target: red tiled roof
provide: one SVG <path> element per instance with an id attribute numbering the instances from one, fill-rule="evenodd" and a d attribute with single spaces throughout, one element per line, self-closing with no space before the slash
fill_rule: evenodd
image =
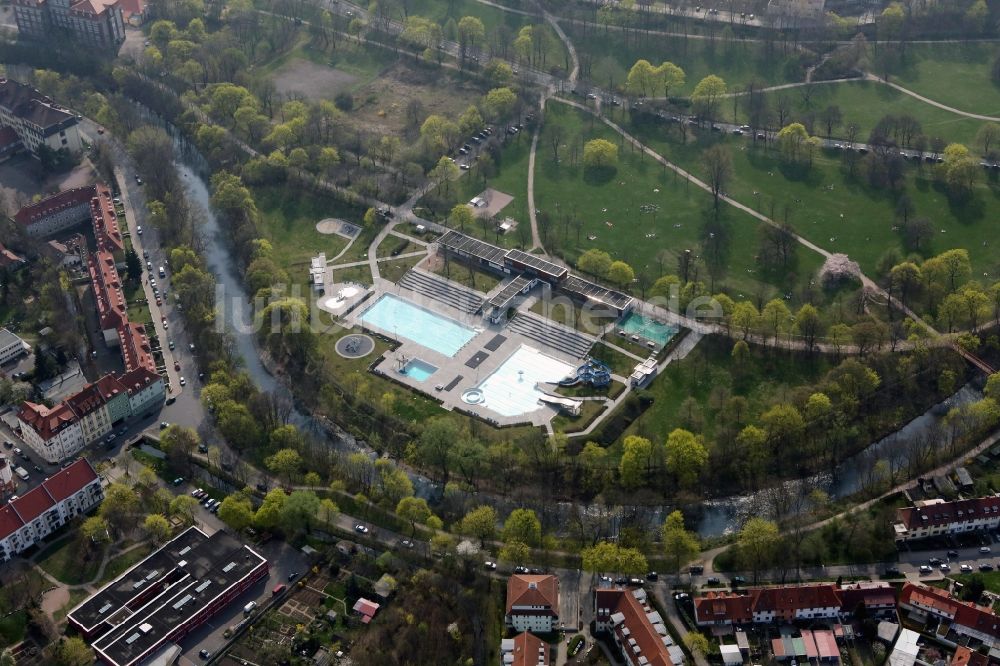
<path id="1" fill-rule="evenodd" d="M 151 347 L 143 324 L 135 323 L 128 323 L 119 326 L 117 330 L 119 338 L 120 347 L 126 371 L 131 371 L 138 368 L 145 368 L 151 372 L 155 372 L 155 360 L 152 355 Z"/>
<path id="2" fill-rule="evenodd" d="M 753 618 L 753 599 L 748 595 L 740 595 L 727 592 L 710 592 L 694 600 L 696 615 L 699 621 L 718 621 L 727 620 L 735 623 L 742 624 L 751 622 Z"/>
<path id="3" fill-rule="evenodd" d="M 68 425 L 76 421 L 76 417 L 65 403 L 61 403 L 51 408 L 25 400 L 18 413 L 18 418 L 31 428 L 46 442 Z"/>
<path id="4" fill-rule="evenodd" d="M 543 606 L 546 610 L 538 614 L 558 616 L 558 579 L 553 575 L 514 574 L 509 578 L 506 602 L 506 614 L 510 614 L 513 606 Z"/>
<path id="5" fill-rule="evenodd" d="M 120 5 L 123 12 L 123 16 L 127 18 L 136 15 L 140 15 L 144 14 L 146 7 L 146 2 L 143 0 L 120 0 Z"/>
<path id="6" fill-rule="evenodd" d="M 963 522 L 990 517 L 1000 517 L 1000 497 L 986 497 L 931 504 L 919 507 L 910 507 L 898 509 L 896 515 L 897 521 L 903 523 L 909 531 L 920 527 L 941 526 L 956 522 Z"/>
<path id="7" fill-rule="evenodd" d="M 752 622 L 754 613 L 772 612 L 782 615 L 790 615 L 800 610 L 820 608 L 838 608 L 843 612 L 852 612 L 862 602 L 869 606 L 878 605 L 891 605 L 895 603 L 895 595 L 892 587 L 886 583 L 867 583 L 837 589 L 833 584 L 822 584 L 752 589 L 741 595 L 728 592 L 710 592 L 694 600 L 697 618 L 701 622 L 727 621 L 739 624 Z"/>
<path id="8" fill-rule="evenodd" d="M 139 367 L 118 377 L 118 381 L 124 386 L 129 395 L 133 395 L 148 387 L 152 382 L 162 379 L 160 375 L 144 367 Z"/>
<path id="9" fill-rule="evenodd" d="M 18 515 L 25 524 L 28 524 L 56 505 L 56 503 L 48 493 L 43 485 L 39 485 L 34 488 L 25 494 L 10 502 Z"/>
<path id="10" fill-rule="evenodd" d="M 956 647 L 955 653 L 950 663 L 950 666 L 988 666 L 989 662 L 989 658 L 985 655 L 972 651 L 967 647 L 961 645 Z"/>
<path id="11" fill-rule="evenodd" d="M 839 608 L 841 604 L 833 584 L 819 584 L 816 585 L 792 586 L 754 589 L 750 594 L 754 597 L 753 608 L 755 612 L 764 612 L 773 611 L 777 613 L 793 612 L 804 609 L 835 607 Z"/>
<path id="12" fill-rule="evenodd" d="M 11 505 L 0 506 L 0 539 L 6 538 L 21 528 L 24 524 Z"/>
<path id="13" fill-rule="evenodd" d="M 30 523 L 48 510 L 77 492 L 99 477 L 87 459 L 80 459 L 43 482 L 35 488 L 7 505 L 0 508 L 0 539 L 6 538 L 26 524 Z"/>
<path id="14" fill-rule="evenodd" d="M 117 395 L 126 391 L 125 387 L 118 378 L 111 374 L 106 374 L 97 381 L 93 385 L 107 403 Z"/>
<path id="15" fill-rule="evenodd" d="M 852 613 L 857 609 L 858 605 L 863 603 L 866 607 L 885 606 L 893 606 L 896 602 L 896 590 L 888 583 L 883 581 L 875 582 L 860 583 L 842 586 L 838 591 L 840 598 L 842 611 L 846 613 Z"/>
<path id="16" fill-rule="evenodd" d="M 124 242 L 119 227 L 116 213 L 110 190 L 105 184 L 99 183 L 96 187 L 96 196 L 90 200 L 91 215 L 96 244 L 97 248 L 109 251 L 124 250 Z"/>
<path id="17" fill-rule="evenodd" d="M 95 300 L 102 330 L 117 328 L 123 321 L 127 321 L 126 304 L 114 258 L 110 252 L 100 250 L 88 256 L 88 266 Z"/>
<path id="18" fill-rule="evenodd" d="M 537 666 L 542 663 L 547 666 L 550 662 L 549 645 L 543 641 L 527 631 L 520 634 L 514 638 L 514 648 L 512 666 Z M 543 656 L 541 660 L 539 658 L 540 649 Z"/>
<path id="19" fill-rule="evenodd" d="M 1000 639 L 1000 617 L 993 613 L 992 609 L 982 607 L 970 602 L 963 602 L 951 596 L 947 591 L 937 588 L 932 588 L 910 583 L 905 583 L 900 594 L 900 602 L 932 609 L 939 614 L 953 616 L 952 624 L 970 628 Z"/>
<path id="20" fill-rule="evenodd" d="M 81 390 L 65 399 L 64 401 L 78 417 L 82 417 L 99 409 L 103 406 L 104 402 L 103 396 L 94 384 L 90 384 Z"/>
<path id="21" fill-rule="evenodd" d="M 105 12 L 108 8 L 116 6 L 119 2 L 116 0 L 80 0 L 70 5 L 70 11 L 76 13 L 87 16 L 96 18 Z"/>
<path id="22" fill-rule="evenodd" d="M 654 628 L 646 614 L 653 611 L 643 606 L 630 590 L 614 589 L 597 589 L 595 593 L 595 604 L 597 608 L 610 608 L 611 614 L 620 613 L 625 617 L 622 625 L 614 630 L 619 634 L 619 642 L 627 645 L 630 639 L 634 639 L 640 654 L 647 658 L 649 666 L 674 666 L 662 637 Z M 628 628 L 627 638 L 621 628 Z M 636 661 L 636 655 L 631 655 L 632 661 Z"/>
<path id="23" fill-rule="evenodd" d="M 88 460 L 81 458 L 69 466 L 57 472 L 42 484 L 54 501 L 61 502 L 77 492 L 84 487 L 98 478 L 98 475 Z"/>
<path id="24" fill-rule="evenodd" d="M 87 204 L 96 194 L 96 185 L 82 187 L 66 190 L 35 203 L 22 208 L 15 214 L 14 219 L 18 224 L 26 226 L 39 219 L 65 209 Z"/>
<path id="25" fill-rule="evenodd" d="M 0 243 L 0 266 L 4 267 L 16 264 L 24 263 L 25 259 L 7 248 L 1 241 Z"/>

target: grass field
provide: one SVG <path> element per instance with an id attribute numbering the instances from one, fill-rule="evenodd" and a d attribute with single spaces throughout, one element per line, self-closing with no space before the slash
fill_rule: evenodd
<path id="1" fill-rule="evenodd" d="M 764 85 L 774 85 L 804 80 L 804 69 L 799 55 L 794 52 L 783 54 L 778 46 L 769 53 L 760 43 L 733 41 L 725 44 L 721 39 L 714 41 L 664 37 L 659 35 L 629 35 L 627 40 L 621 32 L 591 27 L 584 28 L 578 24 L 566 23 L 563 28 L 574 43 L 581 59 L 581 78 L 591 81 L 605 89 L 615 89 L 623 85 L 628 71 L 637 60 L 643 58 L 655 65 L 668 60 L 682 68 L 686 75 L 686 83 L 681 89 L 669 91 L 671 95 L 688 95 L 702 78 L 710 74 L 718 75 L 726 82 L 730 90 L 741 88 L 752 82 Z M 656 91 L 653 95 L 662 96 L 664 91 Z"/>
<path id="2" fill-rule="evenodd" d="M 117 556 L 109 560 L 106 566 L 99 584 L 103 584 L 115 578 L 146 557 L 152 552 L 153 548 L 152 544 L 144 543 L 123 554 Z"/>
<path id="3" fill-rule="evenodd" d="M 309 259 L 320 251 L 325 252 L 328 258 L 333 257 L 343 249 L 348 240 L 335 234 L 320 234 L 315 227 L 316 223 L 325 218 L 338 217 L 359 224 L 364 211 L 332 198 L 312 193 L 306 195 L 301 190 L 274 186 L 254 188 L 253 192 L 260 215 L 260 224 L 264 237 L 271 241 L 274 247 L 274 261 L 287 271 L 292 282 L 307 282 Z"/>
<path id="4" fill-rule="evenodd" d="M 858 141 L 866 141 L 871 131 L 882 117 L 888 114 L 909 114 L 919 121 L 928 139 L 939 137 L 948 142 L 956 142 L 971 145 L 983 121 L 966 118 L 936 107 L 876 82 L 868 81 L 851 81 L 810 86 L 808 93 L 801 87 L 766 93 L 773 115 L 779 95 L 785 97 L 790 103 L 793 119 L 800 120 L 809 115 L 817 115 L 829 105 L 840 106 L 844 121 L 833 136 L 846 137 L 845 127 L 851 122 L 859 126 Z M 727 121 L 734 117 L 732 99 L 721 103 L 720 110 Z M 740 100 L 736 117 L 739 123 L 747 122 L 744 103 Z M 818 122 L 813 133 L 825 135 L 825 130 Z"/>
<path id="5" fill-rule="evenodd" d="M 674 257 L 685 249 L 699 250 L 702 238 L 708 235 L 707 225 L 712 221 L 711 198 L 708 193 L 686 182 L 651 159 L 626 147 L 620 148 L 618 169 L 610 179 L 595 179 L 580 166 L 570 163 L 570 148 L 562 148 L 559 165 L 554 162 L 547 131 L 543 130 L 536 162 L 536 206 L 553 217 L 553 228 L 545 247 L 573 263 L 584 250 L 598 248 L 609 252 L 613 258 L 625 260 L 638 272 L 645 271 L 655 279 L 659 274 L 657 255 L 664 249 L 671 254 L 664 267 L 669 272 L 675 271 Z M 757 268 L 754 256 L 757 244 L 756 230 L 758 222 L 745 213 L 724 207 L 718 229 L 722 239 L 715 290 L 723 283 L 736 293 L 754 293 L 761 287 L 753 276 Z M 547 109 L 547 128 L 560 123 L 569 138 L 566 144 L 600 138 L 619 143 L 618 135 L 603 124 L 591 124 L 581 111 L 551 101 Z M 821 264 L 819 255 L 802 252 L 800 274 L 812 273 Z M 579 234 L 562 220 L 568 215 L 580 219 Z M 709 284 L 711 276 L 703 275 L 699 278 Z"/>
<path id="6" fill-rule="evenodd" d="M 865 271 L 873 271 L 879 258 L 890 248 L 901 248 L 899 234 L 891 228 L 896 224 L 896 196 L 888 191 L 870 187 L 864 179 L 862 166 L 858 168 L 858 176 L 851 176 L 838 155 L 828 150 L 818 154 L 811 169 L 803 171 L 786 168 L 774 150 L 754 146 L 746 139 L 701 132 L 682 146 L 676 134 L 660 125 L 636 127 L 636 132 L 668 158 L 695 173 L 703 173 L 700 155 L 708 146 L 721 141 L 731 148 L 733 175 L 726 189 L 730 196 L 769 215 L 773 209 L 775 218 L 782 220 L 788 209 L 788 220 L 800 234 L 827 250 L 846 253 L 859 262 Z M 906 191 L 919 215 L 929 217 L 937 231 L 927 251 L 932 254 L 956 247 L 968 248 L 973 264 L 973 275 L 1000 275 L 1000 248 L 996 247 L 991 221 L 1000 215 L 1000 194 L 993 180 L 980 175 L 972 201 L 962 204 L 952 203 L 933 181 L 933 166 L 906 166 Z"/>
<path id="7" fill-rule="evenodd" d="M 996 43 L 981 42 L 907 44 L 903 64 L 891 74 L 890 80 L 938 102 L 965 111 L 985 115 L 1000 116 L 1000 88 L 990 79 L 991 68 L 1000 48 Z"/>
<path id="8" fill-rule="evenodd" d="M 101 560 L 101 553 L 97 549 L 85 561 L 79 550 L 79 543 L 73 538 L 67 538 L 41 553 L 38 561 L 41 568 L 61 582 L 72 585 L 82 584 L 91 581 L 97 574 Z"/>

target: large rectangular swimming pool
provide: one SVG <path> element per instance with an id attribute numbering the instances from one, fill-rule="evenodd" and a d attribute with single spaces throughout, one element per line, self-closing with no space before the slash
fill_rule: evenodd
<path id="1" fill-rule="evenodd" d="M 429 311 L 407 300 L 391 294 L 385 294 L 361 315 L 360 319 L 363 324 L 378 328 L 385 334 L 396 338 L 402 337 L 449 357 L 453 356 L 476 335 L 476 330 L 461 324 L 447 317 Z"/>
<path id="2" fill-rule="evenodd" d="M 677 334 L 677 327 L 644 316 L 635 312 L 631 312 L 619 323 L 618 328 L 625 331 L 629 335 L 636 335 L 653 342 L 660 347 L 664 346 Z"/>
<path id="3" fill-rule="evenodd" d="M 557 382 L 564 378 L 574 370 L 574 366 L 547 355 L 529 346 L 522 345 L 477 387 L 481 392 L 484 400 L 482 404 L 487 408 L 503 416 L 516 416 L 540 409 L 539 397 L 543 394 L 535 388 L 536 383 L 546 383 Z"/>

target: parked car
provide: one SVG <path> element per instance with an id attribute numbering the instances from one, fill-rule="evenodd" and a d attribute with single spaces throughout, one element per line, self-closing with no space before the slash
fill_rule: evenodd
<path id="1" fill-rule="evenodd" d="M 986 572 L 991 571 L 995 568 L 990 564 L 988 563 L 984 563 L 979 565 L 979 570 L 983 572 Z"/>
<path id="2" fill-rule="evenodd" d="M 883 576 L 886 577 L 902 577 L 903 575 L 899 569 L 895 567 L 889 567 L 885 569 Z"/>
<path id="3" fill-rule="evenodd" d="M 172 485 L 177 486 L 181 485 L 184 481 L 185 480 L 181 477 L 177 477 L 172 481 Z"/>
<path id="4" fill-rule="evenodd" d="M 733 576 L 731 581 L 734 586 L 739 585 L 743 585 L 746 583 L 746 579 L 741 576 Z"/>
<path id="5" fill-rule="evenodd" d="M 922 575 L 926 575 L 931 573 L 932 572 L 932 568 L 928 565 L 920 565 L 919 569 L 919 573 Z"/>
<path id="6" fill-rule="evenodd" d="M 972 566 L 971 566 L 967 564 L 962 564 L 960 567 L 960 571 L 963 573 L 971 573 L 973 570 Z"/>
<path id="7" fill-rule="evenodd" d="M 657 581 L 658 579 L 658 573 L 654 571 L 649 571 L 646 575 L 647 580 L 652 581 Z"/>
<path id="8" fill-rule="evenodd" d="M 953 550 L 949 550 L 946 555 L 950 558 L 957 558 L 959 557 L 959 553 L 957 551 Z"/>
<path id="9" fill-rule="evenodd" d="M 706 584 L 711 585 L 718 585 L 722 582 L 721 581 L 718 577 L 712 576 L 711 576 L 706 579 Z"/>
<path id="10" fill-rule="evenodd" d="M 486 561 L 485 563 L 484 561 L 484 567 L 488 570 L 496 570 L 498 565 L 494 562 L 490 561 Z"/>
<path id="11" fill-rule="evenodd" d="M 981 546 L 979 550 L 980 554 L 988 554 L 991 552 L 991 548 L 988 546 Z"/>
<path id="12" fill-rule="evenodd" d="M 367 534 L 371 531 L 370 530 L 367 526 L 360 524 L 356 524 L 355 527 L 355 531 L 362 534 Z"/>

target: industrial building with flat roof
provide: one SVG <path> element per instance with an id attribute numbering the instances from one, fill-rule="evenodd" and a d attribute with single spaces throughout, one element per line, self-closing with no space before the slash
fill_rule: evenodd
<path id="1" fill-rule="evenodd" d="M 70 612 L 67 619 L 92 645 L 99 658 L 111 666 L 129 666 L 139 663 L 187 635 L 268 574 L 268 564 L 265 558 L 227 533 L 220 531 L 210 536 L 196 527 L 191 527 L 134 566 Z"/>

